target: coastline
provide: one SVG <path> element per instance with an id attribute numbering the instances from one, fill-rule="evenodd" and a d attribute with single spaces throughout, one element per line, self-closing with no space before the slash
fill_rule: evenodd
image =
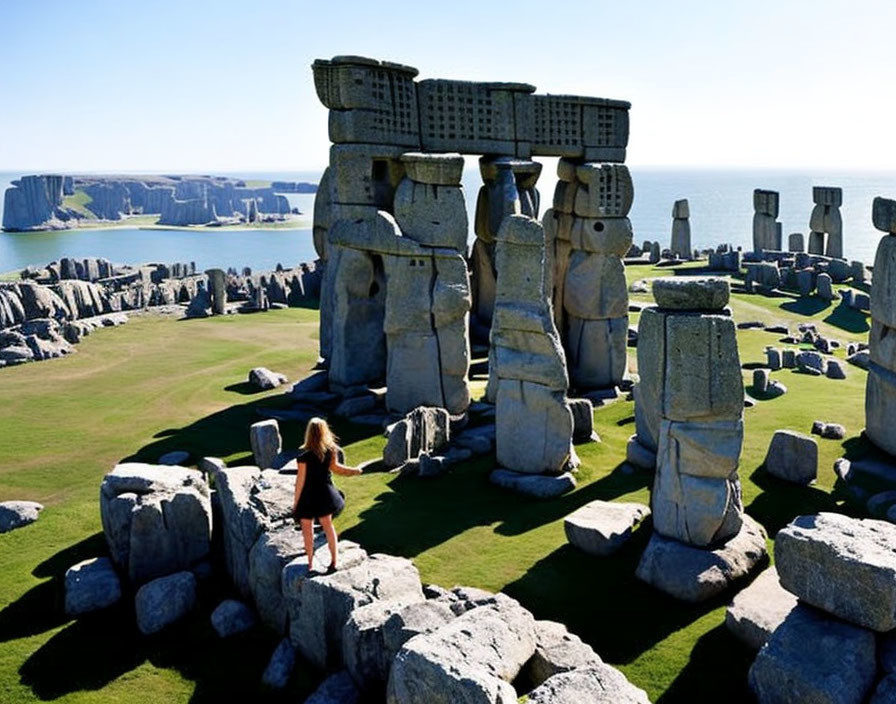
<path id="1" fill-rule="evenodd" d="M 8 231 L 0 229 L 0 234 L 15 235 L 23 235 L 53 232 L 72 232 L 96 230 L 122 230 L 129 229 L 152 230 L 191 231 L 213 231 L 218 230 L 232 232 L 301 229 L 307 229 L 311 227 L 313 221 L 310 217 L 302 215 L 289 220 L 270 223 L 262 223 L 254 225 L 238 224 L 172 226 L 155 224 L 156 217 L 145 217 L 139 216 L 118 221 L 99 220 L 71 227 Z"/>

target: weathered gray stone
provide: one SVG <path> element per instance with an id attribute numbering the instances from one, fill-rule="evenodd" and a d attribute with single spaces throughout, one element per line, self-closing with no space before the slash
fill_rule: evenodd
<path id="1" fill-rule="evenodd" d="M 262 390 L 270 390 L 288 382 L 288 378 L 282 374 L 274 372 L 264 367 L 257 367 L 250 370 L 248 377 L 248 382 L 253 385 Z"/>
<path id="2" fill-rule="evenodd" d="M 135 604 L 138 629 L 145 635 L 152 634 L 181 619 L 194 608 L 196 601 L 196 580 L 192 572 L 178 572 L 168 576 L 155 579 L 144 584 L 136 593 Z"/>
<path id="3" fill-rule="evenodd" d="M 525 670 L 528 680 L 535 687 L 539 686 L 549 678 L 556 674 L 585 667 L 602 665 L 602 661 L 592 648 L 575 635 L 569 632 L 564 624 L 550 621 L 536 621 L 536 647 L 533 655 L 526 665 Z"/>
<path id="4" fill-rule="evenodd" d="M 32 501 L 5 501 L 0 503 L 0 533 L 4 533 L 29 524 L 34 522 L 38 519 L 40 510 L 43 510 L 43 505 Z"/>
<path id="5" fill-rule="evenodd" d="M 813 422 L 811 433 L 819 435 L 825 439 L 843 439 L 846 432 L 844 426 L 836 423 L 829 423 L 817 420 Z"/>
<path id="6" fill-rule="evenodd" d="M 250 426 L 249 437 L 255 464 L 262 469 L 276 468 L 282 449 L 282 442 L 279 430 L 279 424 L 274 418 L 254 423 Z"/>
<path id="7" fill-rule="evenodd" d="M 765 468 L 770 474 L 784 480 L 800 484 L 808 484 L 813 482 L 817 479 L 818 459 L 818 449 L 817 442 L 810 436 L 791 430 L 777 430 L 774 435 L 769 446 L 765 461 Z"/>
<path id="8" fill-rule="evenodd" d="M 755 369 L 753 373 L 753 390 L 759 394 L 764 394 L 767 392 L 769 383 L 769 370 L 765 369 Z"/>
<path id="9" fill-rule="evenodd" d="M 499 468 L 492 471 L 488 480 L 495 485 L 538 498 L 554 498 L 573 490 L 576 486 L 576 480 L 570 472 L 566 472 L 559 475 L 554 475 L 523 473 L 505 469 Z"/>
<path id="10" fill-rule="evenodd" d="M 652 292 L 659 308 L 674 310 L 722 310 L 727 306 L 730 296 L 730 287 L 727 280 L 718 278 L 672 277 L 653 279 Z"/>
<path id="11" fill-rule="evenodd" d="M 875 197 L 872 206 L 872 220 L 875 228 L 885 233 L 896 234 L 896 200 L 879 197 Z"/>
<path id="12" fill-rule="evenodd" d="M 266 686 L 278 690 L 282 690 L 287 686 L 295 665 L 295 650 L 288 638 L 283 638 L 275 649 L 262 676 L 262 683 Z"/>
<path id="13" fill-rule="evenodd" d="M 421 244 L 432 247 L 447 247 L 461 252 L 465 251 L 468 226 L 463 190 L 459 185 L 433 185 L 406 178 L 399 185 L 395 194 L 394 205 L 395 219 L 404 235 Z"/>
<path id="14" fill-rule="evenodd" d="M 501 597 L 495 604 L 476 608 L 430 633 L 418 635 L 406 642 L 394 660 L 388 684 L 387 701 L 391 704 L 472 704 L 476 703 L 509 704 L 516 701 L 517 695 L 510 684 L 533 654 L 536 646 L 535 621 L 531 614 L 508 597 Z"/>
<path id="15" fill-rule="evenodd" d="M 626 461 L 630 464 L 640 468 L 652 470 L 656 467 L 656 452 L 646 447 L 640 443 L 637 435 L 632 435 L 629 439 L 626 448 Z"/>
<path id="16" fill-rule="evenodd" d="M 609 217 L 623 217 L 628 215 L 633 199 L 633 186 L 631 176 L 627 167 L 623 165 L 615 164 L 587 163 L 576 168 L 578 186 L 575 191 L 575 200 L 574 211 L 577 216 L 594 218 Z"/>
<path id="17" fill-rule="evenodd" d="M 405 168 L 409 178 L 419 183 L 437 185 L 459 185 L 463 171 L 464 159 L 460 154 L 433 154 L 417 152 L 407 152 L 401 155 L 401 161 Z"/>
<path id="18" fill-rule="evenodd" d="M 103 480 L 100 493 L 100 511 L 105 536 L 113 560 L 131 581 L 139 583 L 152 578 L 188 568 L 207 557 L 210 550 L 211 522 L 211 505 L 208 485 L 200 471 L 173 466 L 159 466 L 135 463 L 124 463 L 116 466 Z"/>
<path id="19" fill-rule="evenodd" d="M 887 522 L 869 519 L 856 519 L 837 514 L 823 512 L 816 515 L 799 516 L 778 532 L 775 541 L 776 564 L 782 585 L 802 600 L 838 617 L 864 627 L 884 633 L 896 627 L 896 526 Z"/>
<path id="20" fill-rule="evenodd" d="M 185 451 L 176 450 L 164 454 L 158 458 L 158 465 L 173 466 L 185 465 L 191 455 Z"/>
<path id="21" fill-rule="evenodd" d="M 593 421 L 593 405 L 589 399 L 581 398 L 568 399 L 567 402 L 573 417 L 573 439 L 574 443 L 582 443 L 592 441 L 599 441 L 599 438 L 594 430 Z"/>
<path id="22" fill-rule="evenodd" d="M 342 670 L 327 677 L 315 691 L 305 700 L 305 704 L 360 704 L 360 694 L 357 690 L 350 676 L 346 671 Z"/>
<path id="23" fill-rule="evenodd" d="M 700 602 L 719 594 L 727 588 L 731 582 L 746 576 L 765 560 L 767 555 L 765 542 L 766 536 L 764 528 L 745 514 L 740 532 L 725 543 L 712 549 L 694 547 L 654 532 L 638 566 L 636 576 L 643 581 L 676 598 L 690 602 Z"/>
<path id="24" fill-rule="evenodd" d="M 565 518 L 564 529 L 568 542 L 586 553 L 598 556 L 606 556 L 615 553 L 629 540 L 636 527 L 651 513 L 647 506 L 636 503 L 595 500 L 586 504 Z"/>
<path id="25" fill-rule="evenodd" d="M 211 623 L 219 637 L 226 638 L 247 631 L 255 625 L 257 619 L 251 609 L 242 602 L 232 599 L 224 599 L 214 610 L 211 615 Z"/>
<path id="26" fill-rule="evenodd" d="M 557 674 L 529 693 L 527 701 L 531 704 L 649 704 L 649 700 L 645 692 L 631 684 L 620 671 L 605 663 L 601 663 Z"/>
<path id="27" fill-rule="evenodd" d="M 386 555 L 374 555 L 352 568 L 339 570 L 333 574 L 304 580 L 301 590 L 301 607 L 298 611 L 297 621 L 291 629 L 291 639 L 303 656 L 314 665 L 322 668 L 332 663 L 338 663 L 343 657 L 343 629 L 353 610 L 377 600 L 394 600 L 406 603 L 424 600 L 418 572 L 410 561 Z"/>
<path id="28" fill-rule="evenodd" d="M 811 607 L 800 604 L 795 607 L 771 636 L 759 653 L 749 673 L 749 685 L 760 704 L 783 704 L 787 702 L 805 702 L 862 704 L 873 685 L 876 668 L 874 635 L 869 631 L 837 620 Z"/>
<path id="29" fill-rule="evenodd" d="M 752 583 L 737 594 L 726 610 L 725 622 L 728 629 L 739 639 L 756 650 L 760 649 L 797 604 L 797 598 L 781 586 L 775 566 L 771 566 L 754 579 Z"/>
<path id="30" fill-rule="evenodd" d="M 112 563 L 108 558 L 102 557 L 84 560 L 69 568 L 65 574 L 65 613 L 71 616 L 77 616 L 108 607 L 118 602 L 122 596 L 120 581 Z"/>
<path id="31" fill-rule="evenodd" d="M 410 460 L 419 457 L 420 453 L 432 454 L 444 447 L 450 440 L 449 412 L 445 409 L 432 407 L 419 407 L 410 412 L 404 419 L 397 422 L 389 430 L 383 456 L 385 466 L 389 468 L 400 467 Z"/>

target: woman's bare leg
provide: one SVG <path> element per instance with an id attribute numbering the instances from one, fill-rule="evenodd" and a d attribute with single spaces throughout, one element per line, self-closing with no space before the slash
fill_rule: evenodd
<path id="1" fill-rule="evenodd" d="M 308 566 L 309 572 L 312 568 L 312 561 L 314 552 L 313 529 L 313 523 L 312 519 L 301 518 L 300 520 L 305 550 L 308 560 Z"/>
<path id="2" fill-rule="evenodd" d="M 332 521 L 332 515 L 327 515 L 319 518 L 318 520 L 325 533 L 331 557 L 331 562 L 330 567 L 335 568 L 337 564 L 337 536 Z"/>

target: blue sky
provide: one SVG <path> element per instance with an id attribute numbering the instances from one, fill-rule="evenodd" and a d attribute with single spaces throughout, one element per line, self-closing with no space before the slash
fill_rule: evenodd
<path id="1" fill-rule="evenodd" d="M 629 162 L 638 165 L 757 166 L 773 168 L 896 169 L 896 99 L 892 34 L 896 21 L 896 3 L 870 1 L 638 2 L 483 2 L 303 2 L 280 0 L 27 1 L 0 0 L 0 170 L 193 171 L 301 170 L 321 167 L 327 160 L 326 112 L 313 93 L 311 61 L 351 52 L 418 66 L 422 77 L 523 81 L 535 84 L 540 92 L 573 93 L 626 99 L 632 102 Z"/>

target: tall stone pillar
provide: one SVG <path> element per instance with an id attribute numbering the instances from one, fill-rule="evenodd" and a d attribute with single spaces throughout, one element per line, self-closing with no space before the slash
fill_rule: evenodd
<path id="1" fill-rule="evenodd" d="M 209 291 L 211 295 L 212 303 L 212 312 L 216 315 L 221 315 L 226 313 L 226 295 L 225 274 L 223 270 L 219 269 L 210 269 L 205 272 L 209 280 Z"/>
<path id="2" fill-rule="evenodd" d="M 876 252 L 871 290 L 871 330 L 869 338 L 870 361 L 866 386 L 865 410 L 866 414 L 866 434 L 873 443 L 891 455 L 896 456 L 896 435 L 893 431 L 893 424 L 896 417 L 896 201 L 877 197 L 873 204 L 873 225 L 879 230 L 888 234 L 881 239 Z"/>
<path id="3" fill-rule="evenodd" d="M 484 183 L 478 195 L 474 227 L 476 236 L 471 255 L 473 310 L 478 328 L 475 332 L 482 339 L 491 324 L 495 300 L 496 273 L 494 260 L 496 235 L 505 217 L 511 214 L 523 214 L 533 218 L 537 217 L 540 203 L 540 195 L 535 187 L 542 168 L 537 162 L 509 157 L 484 156 L 480 160 L 480 172 Z"/>
<path id="4" fill-rule="evenodd" d="M 558 474 L 578 464 L 572 445 L 573 419 L 566 396 L 568 382 L 564 352 L 552 318 L 548 295 L 543 227 L 536 220 L 520 215 L 511 215 L 504 220 L 497 237 L 496 258 L 498 273 L 494 318 L 491 334 L 492 364 L 496 374 L 489 381 L 495 386 L 496 412 L 496 455 L 499 466 L 516 472 L 534 474 Z"/>
<path id="5" fill-rule="evenodd" d="M 689 219 L 689 204 L 687 198 L 675 201 L 672 214 L 673 220 L 670 247 L 672 254 L 678 256 L 680 259 L 689 260 L 693 258 L 693 250 L 691 242 L 691 233 Z"/>
<path id="6" fill-rule="evenodd" d="M 639 566 L 638 577 L 678 597 L 695 601 L 712 595 L 706 592 L 704 566 L 694 569 L 703 558 L 700 551 L 713 552 L 707 562 L 731 560 L 732 564 L 719 569 L 716 592 L 721 590 L 736 571 L 756 562 L 765 554 L 764 535 L 756 523 L 745 526 L 738 469 L 743 439 L 744 392 L 734 324 L 726 308 L 729 298 L 729 284 L 723 279 L 656 279 L 652 288 L 658 307 L 643 310 L 639 330 L 640 391 L 638 401 L 655 420 L 658 436 L 657 466 L 651 499 L 654 534 Z M 742 528 L 748 532 L 747 547 L 740 546 Z M 727 552 L 721 556 L 715 550 L 724 544 Z M 670 555 L 678 552 L 678 559 L 667 565 Z M 678 575 L 669 575 L 670 568 L 678 571 Z M 744 554 L 731 558 L 743 549 Z"/>
<path id="7" fill-rule="evenodd" d="M 815 204 L 810 217 L 810 231 L 808 243 L 808 253 L 813 254 L 821 254 L 833 258 L 843 258 L 842 220 L 839 208 L 842 204 L 842 189 L 838 187 L 813 187 L 813 200 Z"/>
<path id="8" fill-rule="evenodd" d="M 628 296 L 623 260 L 632 243 L 631 223 L 627 217 L 633 198 L 633 187 L 629 171 L 624 165 L 588 163 L 579 165 L 562 158 L 558 166 L 559 179 L 554 198 L 554 207 L 545 214 L 544 222 L 552 267 L 555 316 L 566 353 L 572 387 L 579 391 L 611 388 L 622 381 L 627 369 Z"/>
<path id="9" fill-rule="evenodd" d="M 779 205 L 780 197 L 778 192 L 768 190 L 754 189 L 753 196 L 754 215 L 753 220 L 753 252 L 761 252 L 765 250 L 782 251 L 782 225 L 776 221 L 779 214 Z"/>

